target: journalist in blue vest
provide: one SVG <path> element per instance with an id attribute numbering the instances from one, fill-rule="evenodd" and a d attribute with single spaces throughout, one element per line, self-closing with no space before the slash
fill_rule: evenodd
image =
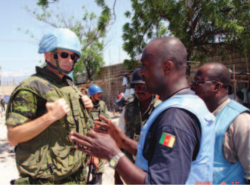
<path id="1" fill-rule="evenodd" d="M 195 184 L 196 182 L 209 183 L 212 181 L 213 173 L 212 174 L 213 162 L 215 130 L 214 117 L 209 111 L 203 101 L 189 89 L 186 77 L 187 57 L 186 49 L 179 39 L 172 37 L 167 37 L 154 40 L 147 45 L 142 54 L 141 63 L 142 65 L 139 72 L 145 82 L 148 93 L 157 94 L 163 102 L 155 108 L 146 122 L 142 127 L 140 138 L 138 143 L 125 135 L 120 128 L 107 119 L 108 134 L 103 134 L 92 131 L 88 132 L 87 136 L 73 132 L 71 134 L 71 139 L 76 142 L 86 147 L 76 147 L 82 151 L 100 158 L 104 158 L 108 160 L 110 166 L 116 170 L 127 184 Z M 136 156 L 135 165 L 123 154 L 119 148 L 123 148 L 132 154 Z"/>
<path id="2" fill-rule="evenodd" d="M 216 131 L 215 140 L 213 179 L 213 184 L 219 184 L 223 183 L 230 184 L 243 184 L 250 183 L 250 110 L 235 101 L 228 98 L 228 88 L 230 84 L 231 75 L 225 65 L 218 63 L 209 63 L 200 67 L 196 73 L 193 82 L 191 86 L 195 93 L 203 99 L 209 109 L 216 117 L 215 127 Z"/>

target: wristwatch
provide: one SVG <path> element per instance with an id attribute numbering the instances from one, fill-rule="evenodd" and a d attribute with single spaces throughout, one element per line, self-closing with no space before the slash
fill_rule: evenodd
<path id="1" fill-rule="evenodd" d="M 123 154 L 122 152 L 118 154 L 111 158 L 109 162 L 109 166 L 114 169 L 115 169 L 116 165 L 117 166 L 119 160 L 123 155 L 124 157 L 124 152 Z"/>

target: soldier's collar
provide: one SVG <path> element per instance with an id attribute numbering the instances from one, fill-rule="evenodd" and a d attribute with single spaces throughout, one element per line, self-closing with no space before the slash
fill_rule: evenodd
<path id="1" fill-rule="evenodd" d="M 56 83 L 60 84 L 63 83 L 67 83 L 68 85 L 72 85 L 73 81 L 72 78 L 68 77 L 70 76 L 64 75 L 62 79 L 58 77 L 55 73 L 49 70 L 48 70 L 44 67 L 42 68 L 38 66 L 36 66 L 36 72 L 41 75 L 44 76 L 48 77 L 49 78 Z"/>
<path id="2" fill-rule="evenodd" d="M 94 106 L 99 106 L 99 104 L 100 100 L 97 101 L 96 99 L 95 104 L 92 100 Z"/>

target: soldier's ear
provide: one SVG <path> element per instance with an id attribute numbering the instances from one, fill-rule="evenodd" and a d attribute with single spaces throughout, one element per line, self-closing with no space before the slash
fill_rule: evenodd
<path id="1" fill-rule="evenodd" d="M 52 52 L 47 52 L 49 53 L 44 53 L 45 60 L 49 62 L 51 62 Z"/>

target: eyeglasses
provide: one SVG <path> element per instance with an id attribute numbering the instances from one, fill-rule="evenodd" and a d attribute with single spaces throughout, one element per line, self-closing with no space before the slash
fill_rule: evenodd
<path id="1" fill-rule="evenodd" d="M 202 84 L 203 84 L 207 81 L 210 81 L 214 83 L 220 82 L 216 80 L 201 80 L 195 79 L 190 82 L 197 85 Z"/>
<path id="2" fill-rule="evenodd" d="M 70 54 L 69 53 L 65 52 L 60 52 L 62 53 L 59 53 L 62 59 L 63 57 L 65 59 L 69 57 L 69 55 L 70 55 L 71 59 L 74 61 L 78 59 L 80 57 L 76 54 Z"/>

